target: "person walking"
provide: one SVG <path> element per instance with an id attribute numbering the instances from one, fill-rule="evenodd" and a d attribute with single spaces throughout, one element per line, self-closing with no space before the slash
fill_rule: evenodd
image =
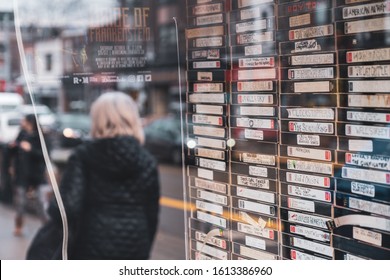
<path id="1" fill-rule="evenodd" d="M 21 123 L 21 130 L 15 141 L 8 145 L 10 157 L 13 157 L 13 163 L 12 172 L 14 175 L 13 185 L 15 186 L 15 201 L 16 211 L 14 236 L 22 236 L 24 215 L 26 206 L 27 196 L 33 196 L 36 198 L 35 205 L 36 211 L 43 224 L 47 221 L 47 216 L 43 204 L 43 200 L 40 191 L 40 187 L 45 181 L 45 164 L 41 147 L 35 115 L 31 114 L 25 116 Z"/>
<path id="2" fill-rule="evenodd" d="M 120 92 L 112 92 L 101 95 L 93 104 L 91 108 L 92 127 L 91 132 L 92 139 L 78 146 L 70 158 L 60 184 L 60 191 L 64 204 L 68 220 L 69 230 L 69 259 L 105 260 L 112 259 L 148 259 L 156 232 L 158 220 L 160 189 L 156 159 L 142 146 L 144 142 L 144 135 L 136 104 L 128 95 Z M 53 200 L 49 208 L 50 220 L 36 235 L 27 253 L 27 259 L 57 259 L 61 257 L 62 232 L 61 218 L 57 204 Z"/>

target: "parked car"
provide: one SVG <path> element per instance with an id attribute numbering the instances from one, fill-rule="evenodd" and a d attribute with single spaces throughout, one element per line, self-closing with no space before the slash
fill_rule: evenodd
<path id="1" fill-rule="evenodd" d="M 55 136 L 54 147 L 71 148 L 75 147 L 83 142 L 89 135 L 91 123 L 90 117 L 88 115 L 80 114 L 66 113 L 57 115 L 57 118 L 55 126 Z"/>
<path id="2" fill-rule="evenodd" d="M 16 111 L 10 111 L 6 112 L 0 113 L 0 145 L 4 145 L 15 140 L 20 130 L 20 126 L 23 115 L 20 113 Z"/>
<path id="3" fill-rule="evenodd" d="M 39 104 L 35 106 L 35 112 L 34 110 L 34 106 L 32 105 L 23 105 L 18 107 L 18 108 L 21 112 L 23 115 L 34 114 L 36 111 L 38 118 L 39 122 L 43 130 L 46 132 L 52 129 L 53 129 L 54 126 L 56 122 L 56 118 L 55 114 L 45 105 Z"/>
<path id="4" fill-rule="evenodd" d="M 23 98 L 17 93 L 4 92 L 0 92 L 0 114 L 4 113 L 5 112 L 10 112 L 15 111 L 17 107 L 21 106 L 23 103 Z"/>
<path id="5" fill-rule="evenodd" d="M 181 137 L 180 120 L 172 117 L 167 117 L 160 119 L 156 120 L 145 126 L 144 130 L 145 132 L 145 148 L 149 150 L 155 157 L 161 161 L 168 161 L 177 164 L 181 163 L 181 156 L 182 152 Z"/>

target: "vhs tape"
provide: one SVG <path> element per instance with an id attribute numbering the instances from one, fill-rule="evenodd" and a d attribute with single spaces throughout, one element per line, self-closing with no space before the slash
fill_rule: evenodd
<path id="1" fill-rule="evenodd" d="M 390 170 L 390 156 L 376 155 L 371 153 L 351 152 L 346 152 L 338 151 L 337 156 L 339 164 L 343 164 L 353 166 L 365 168 L 382 170 L 386 171 Z"/>
<path id="2" fill-rule="evenodd" d="M 187 53 L 187 58 L 189 61 L 194 60 L 225 60 L 227 59 L 226 48 L 208 48 L 210 49 L 190 50 Z"/>
<path id="3" fill-rule="evenodd" d="M 273 130 L 277 128 L 277 121 L 274 119 L 261 119 L 257 118 L 241 117 L 231 117 L 230 120 L 231 127 L 243 128 L 262 129 L 266 130 L 269 129 Z"/>
<path id="4" fill-rule="evenodd" d="M 386 78 L 390 78 L 390 64 L 376 64 L 372 65 L 340 65 L 339 70 L 340 68 L 340 77 L 349 78 L 363 79 L 376 78 L 380 79 L 381 78 L 385 79 Z"/>
<path id="5" fill-rule="evenodd" d="M 201 27 L 205 26 L 221 24 L 225 24 L 226 22 L 226 14 L 224 13 L 218 13 L 220 14 L 215 14 L 199 16 L 195 17 L 187 18 L 187 26 L 190 27 Z"/>
<path id="6" fill-rule="evenodd" d="M 216 105 L 196 104 L 192 104 L 188 103 L 188 113 L 200 114 L 213 115 L 226 115 L 227 110 L 227 106 L 225 105 Z"/>
<path id="7" fill-rule="evenodd" d="M 335 180 L 333 177 L 313 174 L 292 172 L 290 171 L 280 170 L 279 173 L 281 182 L 285 182 L 291 184 L 297 184 L 306 186 L 311 186 L 319 188 L 330 189 L 334 189 L 335 184 Z"/>
<path id="8" fill-rule="evenodd" d="M 211 170 L 204 168 L 193 166 L 192 167 L 191 165 L 187 167 L 187 175 L 193 177 L 201 179 L 204 179 L 216 182 L 226 183 L 227 185 L 229 182 L 229 174 L 225 172 L 215 171 L 217 170 Z"/>
<path id="9" fill-rule="evenodd" d="M 339 121 L 348 122 L 350 121 L 363 122 L 371 123 L 386 124 L 390 123 L 390 111 L 388 110 L 364 110 L 344 109 L 338 109 L 338 119 Z"/>
<path id="10" fill-rule="evenodd" d="M 281 223 L 283 233 L 284 232 L 290 235 L 295 235 L 307 238 L 308 239 L 315 241 L 323 242 L 329 244 L 331 240 L 331 236 L 330 232 L 316 229 L 300 225 L 292 223 L 284 222 Z"/>
<path id="11" fill-rule="evenodd" d="M 345 123 L 340 123 L 337 128 L 338 130 L 338 135 L 343 136 L 356 137 L 363 138 L 382 139 L 386 140 L 390 139 L 390 128 L 385 126 L 373 125 L 364 125 L 352 123 L 353 124 Z"/>
<path id="12" fill-rule="evenodd" d="M 277 170 L 278 169 L 274 168 L 259 166 L 255 166 L 233 162 L 231 164 L 231 172 L 237 174 L 248 176 L 261 177 L 266 178 L 272 180 L 276 180 L 277 178 Z"/>
<path id="13" fill-rule="evenodd" d="M 390 187 L 385 185 L 376 184 L 370 183 L 365 183 L 351 180 L 343 179 L 336 179 L 337 183 L 337 191 L 349 194 L 358 195 L 379 201 L 388 202 L 390 201 Z"/>
<path id="14" fill-rule="evenodd" d="M 262 203 L 256 202 L 241 198 L 237 198 L 233 197 L 232 200 L 232 207 L 238 210 L 243 211 L 247 211 L 259 214 L 274 217 L 278 216 L 277 215 L 277 207 L 273 205 L 270 205 Z"/>
<path id="15" fill-rule="evenodd" d="M 192 82 L 225 82 L 230 80 L 230 71 L 217 71 L 219 70 L 209 71 L 206 70 L 202 71 L 187 71 L 187 81 Z"/>
<path id="16" fill-rule="evenodd" d="M 293 16 L 287 17 L 279 17 L 278 20 L 278 29 L 281 30 L 286 30 L 294 28 L 306 27 L 311 26 L 318 26 L 323 25 L 330 24 L 334 22 L 334 18 L 333 11 L 331 10 L 325 10 L 320 12 L 320 16 L 316 13 L 307 13 L 300 15 Z"/>
<path id="17" fill-rule="evenodd" d="M 274 55 L 278 53 L 278 49 L 276 43 L 277 42 L 261 42 L 263 43 L 253 45 L 243 46 L 233 46 L 231 47 L 232 53 L 232 58 L 237 60 L 237 58 L 252 57 L 265 56 L 269 56 Z"/>
<path id="18" fill-rule="evenodd" d="M 253 93 L 249 92 L 245 93 L 244 92 L 239 94 L 233 93 L 231 96 L 232 104 L 243 105 L 256 105 L 269 106 L 273 106 L 277 105 L 278 99 L 276 94 L 268 93 Z"/>
<path id="19" fill-rule="evenodd" d="M 190 176 L 188 179 L 189 185 L 190 187 L 203 189 L 206 190 L 218 193 L 225 195 L 230 195 L 230 189 L 227 184 L 223 183 L 216 182 L 196 177 Z"/>
<path id="20" fill-rule="evenodd" d="M 312 201 L 317 201 L 329 203 L 332 203 L 333 199 L 333 191 L 321 189 L 318 189 L 306 186 L 294 185 L 289 184 L 281 182 L 280 187 L 280 193 L 286 195 L 294 196 L 314 200 Z"/>
<path id="21" fill-rule="evenodd" d="M 379 203 L 375 201 L 368 199 L 370 198 L 360 196 L 344 194 L 342 193 L 336 192 L 335 205 L 361 211 L 364 212 L 378 215 L 386 217 L 390 217 L 390 204 Z"/>
<path id="22" fill-rule="evenodd" d="M 234 243 L 233 244 L 233 253 L 255 260 L 277 260 L 279 256 L 264 251 L 253 249 L 246 246 Z"/>
<path id="23" fill-rule="evenodd" d="M 279 131 L 277 130 L 262 130 L 243 128 L 231 128 L 231 135 L 232 139 L 241 140 L 252 140 L 264 142 L 279 142 Z"/>
<path id="24" fill-rule="evenodd" d="M 282 67 L 299 66 L 307 66 L 332 65 L 336 63 L 336 54 L 332 52 L 328 53 L 324 53 L 306 54 L 294 55 L 284 56 L 280 56 L 280 62 Z"/>
<path id="25" fill-rule="evenodd" d="M 305 160 L 289 158 L 282 158 L 284 157 L 280 158 L 280 169 L 295 171 L 300 171 L 312 173 L 316 173 L 326 175 L 333 175 L 333 163 L 320 162 L 314 161 Z"/>
<path id="26" fill-rule="evenodd" d="M 335 120 L 335 109 L 331 108 L 291 108 L 281 107 L 281 118 L 284 119 L 288 119 L 309 120 Z"/>
<path id="27" fill-rule="evenodd" d="M 285 130 L 282 123 L 281 135 L 281 139 L 280 143 L 284 145 L 298 146 L 311 147 L 318 147 L 325 148 L 336 149 L 338 144 L 337 137 L 333 136 L 319 135 L 301 134 L 289 133 L 284 132 Z"/>
<path id="28" fill-rule="evenodd" d="M 307 133 L 316 134 L 312 136 L 320 135 L 322 136 L 325 135 L 334 135 L 335 133 L 335 123 L 331 122 L 325 122 L 303 121 L 298 121 L 284 120 L 282 121 L 281 122 L 281 130 L 283 131 L 302 134 L 303 133 Z M 319 146 L 315 140 L 316 139 L 310 139 L 314 141 L 315 142 L 309 142 L 311 141 L 306 142 L 304 138 L 302 140 L 310 145 L 315 146 Z"/>
<path id="29" fill-rule="evenodd" d="M 246 116 L 267 117 L 277 117 L 277 108 L 273 106 L 252 106 L 254 105 L 248 106 L 232 105 L 231 104 L 230 109 L 231 116 Z"/>
<path id="30" fill-rule="evenodd" d="M 258 92 L 271 93 L 276 92 L 277 89 L 276 82 L 271 80 L 269 81 L 246 81 L 232 82 L 231 86 L 232 90 L 233 93 L 250 92 Z M 253 104 L 257 104 L 259 103 L 255 103 Z"/>
<path id="31" fill-rule="evenodd" d="M 308 159 L 324 161 L 328 162 L 332 162 L 335 158 L 335 151 L 333 150 L 323 149 L 313 148 L 299 147 L 284 145 L 280 145 L 280 156 L 285 157 L 291 157 Z"/>
<path id="32" fill-rule="evenodd" d="M 276 166 L 277 162 L 277 153 L 270 153 L 272 152 L 268 150 L 261 152 L 264 154 L 251 153 L 247 152 L 233 151 L 231 153 L 231 160 L 235 162 L 241 162 L 250 164 L 254 164 L 272 166 Z M 262 145 L 265 144 L 272 144 L 270 143 L 262 143 Z M 263 153 L 269 152 L 269 155 Z"/>
<path id="33" fill-rule="evenodd" d="M 277 148 L 277 143 L 262 143 L 259 145 L 252 145 L 254 144 L 252 141 L 238 140 L 232 148 L 232 151 L 237 151 L 245 153 L 245 152 L 250 153 L 255 153 L 265 155 L 270 155 L 272 156 L 277 155 L 278 147 Z M 269 156 L 267 156 L 263 157 L 263 159 L 266 164 L 275 162 L 268 157 Z M 260 161 L 260 157 L 256 157 L 259 159 Z"/>
<path id="34" fill-rule="evenodd" d="M 270 0 L 233 0 L 232 3 L 232 9 L 235 10 L 248 7 L 257 5 L 262 4 L 274 3 L 278 1 Z"/>
<path id="35" fill-rule="evenodd" d="M 238 198 L 246 198 L 254 200 L 261 202 L 271 203 L 272 204 L 276 204 L 277 202 L 277 198 L 276 193 L 267 192 L 265 191 L 248 188 L 239 186 L 232 186 L 231 193 L 232 196 L 234 196 Z"/>
<path id="36" fill-rule="evenodd" d="M 341 94 L 339 95 L 340 103 L 340 107 L 345 107 L 366 108 L 381 108 L 386 109 L 390 108 L 390 96 L 387 94 Z"/>
<path id="37" fill-rule="evenodd" d="M 328 258 L 333 258 L 333 251 L 334 249 L 330 245 L 317 242 L 290 235 L 286 234 L 282 234 L 283 245 L 295 248 L 298 248 L 309 251 L 313 253 L 316 253 L 320 255 L 330 257 Z"/>
<path id="38" fill-rule="evenodd" d="M 281 220 L 289 222 L 308 226 L 317 228 L 322 229 L 328 230 L 326 223 L 330 220 L 328 217 L 324 217 L 311 214 L 308 214 L 281 208 L 280 211 L 280 216 Z"/>
<path id="39" fill-rule="evenodd" d="M 230 13 L 230 20 L 232 23 L 240 21 L 250 20 L 253 19 L 260 19 L 271 18 L 275 16 L 275 5 L 272 3 L 264 3 L 266 4 L 259 3 L 260 5 L 244 8 L 239 10 L 235 10 Z"/>
<path id="40" fill-rule="evenodd" d="M 277 255 L 279 254 L 279 248 L 278 243 L 265 239 L 264 239 L 250 235 L 246 235 L 246 234 L 234 231 L 232 231 L 232 242 L 246 246 L 253 249 L 260 250 L 271 253 Z"/>
<path id="41" fill-rule="evenodd" d="M 294 211 L 300 211 L 303 213 L 305 212 L 330 217 L 331 219 L 332 215 L 332 204 L 319 202 L 317 201 L 309 200 L 281 195 L 280 198 L 280 207 L 293 210 Z"/>
<path id="42" fill-rule="evenodd" d="M 227 250 L 223 250 L 209 245 L 208 244 L 204 244 L 204 242 L 201 242 L 193 240 L 191 242 L 191 247 L 193 250 L 198 252 L 203 255 L 207 255 L 214 258 L 221 260 L 228 260 L 230 256 L 229 252 Z"/>
<path id="43" fill-rule="evenodd" d="M 232 221 L 232 230 L 238 232 L 255 236 L 268 239 L 277 242 L 278 240 L 278 235 L 276 230 L 268 228 L 263 228 L 259 226 L 249 224 L 238 221 Z"/>
<path id="44" fill-rule="evenodd" d="M 189 125 L 187 126 L 189 135 L 200 136 L 206 136 L 220 138 L 226 138 L 227 136 L 227 128 L 223 128 L 207 126 L 197 125 Z"/>
<path id="45" fill-rule="evenodd" d="M 357 34 L 338 36 L 337 43 L 337 49 L 340 50 L 340 56 L 339 62 L 340 64 L 351 63 L 348 59 L 350 58 L 344 54 L 346 53 L 349 54 L 352 50 L 363 56 L 371 55 L 372 49 L 388 47 L 390 46 L 390 42 L 386 40 L 388 32 L 363 32 Z M 364 57 L 358 59 L 355 55 L 353 60 L 356 60 L 356 63 Z M 385 58 L 379 58 L 379 61 L 383 60 Z M 365 49 L 369 49 L 370 51 L 365 52 Z M 364 62 L 363 60 L 359 62 Z"/>
<path id="46" fill-rule="evenodd" d="M 265 30 L 267 31 L 274 30 L 275 28 L 275 20 L 274 16 L 269 18 L 253 19 L 249 21 L 237 22 L 230 25 L 231 29 L 230 30 L 231 34 L 237 34 L 249 32 Z"/>
<path id="47" fill-rule="evenodd" d="M 231 182 L 233 185 L 244 186 L 260 189 L 267 190 L 272 192 L 276 192 L 277 190 L 277 181 L 271 180 L 267 178 L 263 178 L 259 177 L 255 174 L 256 175 L 250 175 L 234 174 L 234 173 L 230 176 L 232 176 L 232 182 Z"/>
<path id="48" fill-rule="evenodd" d="M 331 37 L 321 38 L 310 39 L 290 42 L 280 42 L 280 55 L 300 54 L 305 53 L 331 52 L 335 52 L 336 50 L 335 38 L 332 35 Z"/>
<path id="49" fill-rule="evenodd" d="M 282 246 L 282 255 L 284 259 L 293 260 L 331 260 L 332 258 L 321 255 L 321 256 L 316 254 L 312 252 L 306 251 L 302 249 L 289 248 L 289 247 Z"/>

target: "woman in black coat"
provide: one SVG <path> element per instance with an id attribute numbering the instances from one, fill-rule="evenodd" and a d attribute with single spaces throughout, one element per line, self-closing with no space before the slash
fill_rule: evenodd
<path id="1" fill-rule="evenodd" d="M 69 259 L 148 259 L 157 228 L 159 204 L 159 182 L 157 165 L 155 159 L 143 148 L 144 136 L 136 105 L 132 99 L 123 93 L 116 92 L 103 94 L 92 106 L 91 110 L 92 124 L 91 134 L 94 139 L 78 147 L 70 158 L 60 186 L 61 195 L 64 203 L 69 225 Z M 27 259 L 45 259 L 60 258 L 61 254 L 62 230 L 61 218 L 57 204 L 53 202 L 48 209 L 51 219 L 48 224 L 41 229 L 33 240 L 27 255 Z"/>

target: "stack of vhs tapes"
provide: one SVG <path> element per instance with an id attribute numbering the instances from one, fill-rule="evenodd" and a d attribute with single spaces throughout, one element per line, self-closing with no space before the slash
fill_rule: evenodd
<path id="1" fill-rule="evenodd" d="M 303 1 L 294 1 L 280 0 L 278 10 L 278 37 L 280 41 L 280 118 L 281 134 L 280 157 L 280 209 L 282 233 L 282 253 L 284 259 L 333 259 L 333 253 L 330 233 L 325 223 L 332 218 L 333 194 L 335 184 L 333 176 L 333 163 L 335 159 L 337 144 L 337 138 L 335 134 L 335 117 L 337 108 L 336 57 L 335 47 L 334 12 L 332 1 L 317 0 Z"/>
<path id="2" fill-rule="evenodd" d="M 233 0 L 230 16 L 230 38 L 232 54 L 232 68 L 230 126 L 233 141 L 231 145 L 231 173 L 232 223 L 233 259 L 279 259 L 277 175 L 278 133 L 278 125 L 277 65 L 275 6 L 274 0 Z"/>
<path id="3" fill-rule="evenodd" d="M 230 76 L 229 68 L 228 41 L 226 19 L 228 8 L 225 1 L 217 0 L 187 0 L 188 15 L 187 20 L 188 27 L 186 31 L 187 51 L 187 102 L 188 106 L 187 123 L 188 138 L 194 141 L 195 148 L 190 150 L 187 161 L 188 165 L 188 191 L 193 208 L 190 223 L 190 236 L 191 259 L 230 259 L 231 245 L 228 234 L 230 227 L 230 216 L 229 160 L 226 142 L 228 135 L 228 107 L 227 82 Z"/>
<path id="4" fill-rule="evenodd" d="M 359 1 L 337 0 L 336 24 L 338 33 L 337 44 L 339 52 L 340 86 L 340 107 L 338 111 L 338 120 L 339 150 L 337 158 L 339 165 L 336 175 L 337 187 L 335 202 L 334 217 L 342 222 L 334 231 L 333 241 L 336 259 L 390 259 L 390 98 L 390 1 Z"/>

